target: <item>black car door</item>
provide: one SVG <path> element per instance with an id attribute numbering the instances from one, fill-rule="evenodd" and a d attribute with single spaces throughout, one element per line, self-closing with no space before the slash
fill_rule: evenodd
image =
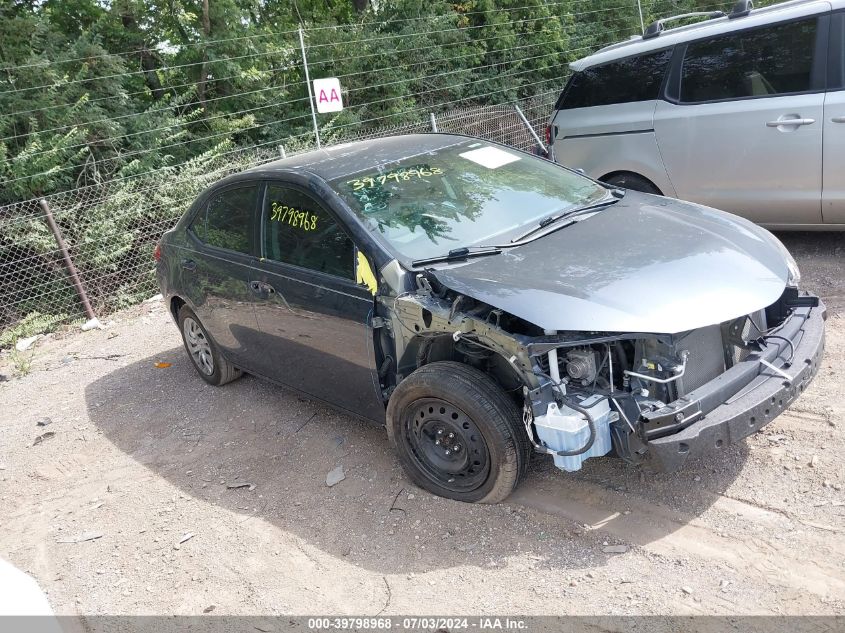
<path id="1" fill-rule="evenodd" d="M 251 360 L 259 350 L 261 343 L 254 307 L 257 297 L 250 287 L 250 267 L 257 264 L 256 215 L 259 211 L 260 183 L 246 183 L 230 186 L 213 193 L 195 215 L 187 231 L 187 247 L 180 255 L 182 285 L 201 322 L 228 360 L 245 369 L 251 369 Z"/>
<path id="2" fill-rule="evenodd" d="M 374 303 L 371 291 L 355 282 L 356 251 L 352 241 L 330 212 L 311 195 L 291 185 L 269 183 L 265 191 L 261 219 L 262 259 L 250 280 L 263 299 L 256 304 L 256 315 L 266 343 L 263 358 L 263 372 L 266 376 L 362 416 L 383 422 L 384 408 L 375 368 L 371 322 Z"/>

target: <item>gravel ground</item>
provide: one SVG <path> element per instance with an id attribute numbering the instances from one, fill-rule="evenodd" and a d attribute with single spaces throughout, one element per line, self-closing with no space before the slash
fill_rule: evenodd
<path id="1" fill-rule="evenodd" d="M 59 333 L 40 340 L 32 353 L 30 373 L 0 383 L 0 555 L 37 578 L 58 614 L 470 614 L 845 614 L 845 407 L 840 390 L 845 382 L 845 236 L 789 233 L 781 236 L 802 266 L 805 286 L 821 294 L 828 304 L 827 352 L 815 382 L 790 409 L 762 431 L 712 459 L 693 463 L 679 474 L 652 475 L 613 459 L 593 459 L 574 475 L 557 471 L 542 457 L 535 457 L 527 480 L 505 504 L 473 507 L 436 498 L 412 486 L 394 458 L 383 431 L 277 387 L 249 377 L 217 390 L 197 378 L 163 305 L 152 301 L 115 315 L 105 331 Z M 342 465 L 346 478 L 331 488 L 325 484 L 327 472 Z M 0 359 L 0 374 L 14 374 L 8 354 Z"/>

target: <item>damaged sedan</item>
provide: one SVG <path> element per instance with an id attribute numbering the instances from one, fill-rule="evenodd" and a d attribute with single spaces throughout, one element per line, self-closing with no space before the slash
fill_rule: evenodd
<path id="1" fill-rule="evenodd" d="M 547 455 L 562 471 L 578 471 L 586 459 L 608 455 L 659 470 L 674 471 L 695 457 L 716 460 L 723 449 L 765 426 L 799 396 L 817 371 L 823 348 L 825 308 L 818 298 L 799 289 L 800 275 L 793 259 L 773 234 L 743 219 L 695 204 L 611 187 L 543 159 L 487 141 L 456 135 L 424 134 L 363 141 L 282 159 L 227 178 L 206 190 L 156 248 L 158 281 L 197 373 L 207 382 L 220 386 L 248 372 L 384 425 L 407 475 L 420 487 L 444 497 L 470 502 L 497 502 L 506 498 L 526 472 L 532 451 Z"/>

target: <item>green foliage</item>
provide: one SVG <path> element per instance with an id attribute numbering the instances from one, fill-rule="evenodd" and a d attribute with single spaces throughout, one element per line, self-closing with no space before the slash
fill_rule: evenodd
<path id="1" fill-rule="evenodd" d="M 570 50 L 577 43 L 584 52 L 601 39 L 577 33 L 573 12 L 585 12 L 580 0 L 549 4 L 541 0 L 466 0 L 462 2 L 402 0 L 332 3 L 303 0 L 291 12 L 289 4 L 209 0 L 207 15 L 202 0 L 61 0 L 34 3 L 19 1 L 0 10 L 0 37 L 4 42 L 0 84 L 0 204 L 111 181 L 183 163 L 227 140 L 240 148 L 309 143 L 313 134 L 296 27 L 304 26 L 312 77 L 343 76 L 348 108 L 336 117 L 323 119 L 338 140 L 358 129 L 421 121 L 426 111 L 477 103 L 504 103 L 563 85 Z M 607 13 L 590 8 L 586 15 L 602 34 Z"/>
<path id="2" fill-rule="evenodd" d="M 15 375 L 20 376 L 26 376 L 31 372 L 32 364 L 32 359 L 34 354 L 34 350 L 29 352 L 19 352 L 15 349 L 12 349 L 10 355 Z"/>
<path id="3" fill-rule="evenodd" d="M 428 112 L 444 112 L 459 107 L 502 104 L 563 88 L 568 62 L 640 31 L 636 0 L 431 0 L 257 2 L 248 0 L 10 0 L 0 6 L 0 323 L 12 322 L 31 312 L 36 321 L 47 308 L 63 314 L 78 314 L 80 306 L 54 238 L 35 200 L 46 196 L 96 310 L 107 311 L 147 297 L 155 288 L 152 254 L 156 241 L 204 187 L 226 174 L 277 155 L 280 144 L 289 154 L 312 148 L 314 140 L 297 29 L 303 26 L 311 77 L 341 76 L 346 110 L 335 115 L 320 115 L 321 135 L 327 145 L 386 128 L 427 124 Z M 682 12 L 707 4 L 700 0 L 642 0 L 646 18 Z"/>
<path id="4" fill-rule="evenodd" d="M 25 338 L 54 331 L 62 323 L 68 319 L 68 314 L 46 315 L 36 312 L 32 312 L 25 317 L 14 326 L 0 333 L 0 349 L 14 346 L 19 339 Z"/>

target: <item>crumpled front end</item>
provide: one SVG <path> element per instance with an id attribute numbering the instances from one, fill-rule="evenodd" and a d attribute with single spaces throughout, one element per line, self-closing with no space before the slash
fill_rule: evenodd
<path id="1" fill-rule="evenodd" d="M 558 466 L 569 471 L 580 469 L 583 459 L 609 453 L 606 437 L 617 455 L 631 462 L 650 461 L 654 468 L 667 471 L 678 469 L 690 458 L 716 452 L 754 432 L 771 421 L 803 391 L 816 372 L 823 351 L 825 307 L 817 298 L 788 287 L 776 302 L 766 308 L 730 321 L 671 335 L 635 333 L 617 335 L 596 333 L 581 336 L 550 334 L 529 344 L 529 353 L 536 366 L 535 372 L 545 377 L 542 385 L 530 393 L 530 406 L 526 407 L 526 423 L 537 449 L 552 454 Z"/>
<path id="2" fill-rule="evenodd" d="M 384 385 L 396 384 L 420 366 L 434 361 L 454 360 L 474 366 L 492 377 L 523 411 L 524 429 L 536 451 L 549 454 L 561 470 L 578 471 L 586 459 L 613 454 L 635 464 L 648 461 L 658 470 L 676 470 L 690 458 L 716 452 L 767 425 L 804 390 L 816 371 L 823 351 L 825 308 L 818 298 L 788 285 L 769 306 L 729 320 L 676 333 L 585 331 L 553 331 L 441 283 L 435 274 L 423 273 L 416 276 L 417 289 L 407 289 L 392 298 L 381 298 L 390 315 L 379 335 L 396 350 L 396 358 L 385 358 L 380 376 Z"/>

